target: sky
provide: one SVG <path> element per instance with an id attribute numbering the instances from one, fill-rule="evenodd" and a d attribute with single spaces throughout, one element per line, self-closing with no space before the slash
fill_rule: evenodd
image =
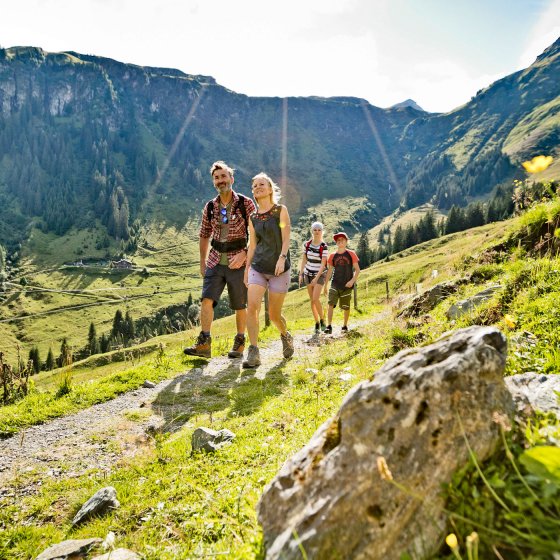
<path id="1" fill-rule="evenodd" d="M 343 96 L 360 97 L 379 107 L 387 107 L 411 97 L 427 111 L 449 111 L 468 101 L 480 89 L 500 78 L 531 64 L 540 53 L 560 36 L 560 0 L 167 0 L 0 0 L 0 47 L 35 46 L 51 52 L 70 51 L 103 56 L 138 65 L 176 68 L 186 73 L 213 76 L 219 84 L 237 92 L 253 96 Z"/>

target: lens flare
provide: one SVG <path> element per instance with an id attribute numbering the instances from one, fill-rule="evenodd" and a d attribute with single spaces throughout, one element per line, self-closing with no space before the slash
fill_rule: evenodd
<path id="1" fill-rule="evenodd" d="M 553 160 L 552 156 L 539 155 L 535 157 L 530 161 L 523 162 L 522 164 L 526 171 L 532 174 L 540 172 L 545 170 L 549 167 Z"/>

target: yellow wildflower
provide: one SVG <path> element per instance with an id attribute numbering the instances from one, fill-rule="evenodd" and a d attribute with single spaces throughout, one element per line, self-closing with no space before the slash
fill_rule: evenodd
<path id="1" fill-rule="evenodd" d="M 450 533 L 446 538 L 445 541 L 448 546 L 453 550 L 457 548 L 458 548 L 458 541 L 456 536 L 454 533 Z"/>
<path id="2" fill-rule="evenodd" d="M 537 173 L 545 170 L 549 167 L 553 160 L 552 156 L 546 156 L 540 155 L 535 157 L 530 161 L 523 162 L 522 164 L 525 169 L 528 173 Z"/>
<path id="3" fill-rule="evenodd" d="M 511 329 L 514 329 L 516 325 L 516 320 L 512 315 L 508 314 L 507 313 L 504 317 L 504 321 L 507 327 Z"/>

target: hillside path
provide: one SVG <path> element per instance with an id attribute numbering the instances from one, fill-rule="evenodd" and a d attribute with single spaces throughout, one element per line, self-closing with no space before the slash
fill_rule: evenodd
<path id="1" fill-rule="evenodd" d="M 236 396 L 241 403 L 243 396 L 243 384 L 255 379 L 277 383 L 279 393 L 286 378 L 282 372 L 285 364 L 306 364 L 312 368 L 322 346 L 343 336 L 338 325 L 333 335 L 311 335 L 307 333 L 294 335 L 295 354 L 290 360 L 283 359 L 280 339 L 261 347 L 262 365 L 256 369 L 242 369 L 242 359 L 230 359 L 225 356 L 214 357 L 202 366 L 193 367 L 186 372 L 161 382 L 151 389 L 141 388 L 127 392 L 114 399 L 45 423 L 25 429 L 9 439 L 0 441 L 0 504 L 15 497 L 35 492 L 45 478 L 52 477 L 59 479 L 77 477 L 89 471 L 109 473 L 113 469 L 138 454 L 152 449 L 154 440 L 150 427 L 170 433 L 188 424 L 193 416 L 236 406 Z M 369 319 L 352 322 L 352 328 L 373 321 Z M 281 373 L 268 376 L 271 370 Z"/>

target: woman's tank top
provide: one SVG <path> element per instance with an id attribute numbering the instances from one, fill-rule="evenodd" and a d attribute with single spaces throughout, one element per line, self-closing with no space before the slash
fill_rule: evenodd
<path id="1" fill-rule="evenodd" d="M 276 264 L 281 253 L 282 245 L 282 232 L 280 226 L 280 219 L 281 205 L 274 205 L 271 209 L 263 213 L 254 212 L 250 218 L 255 231 L 256 239 L 256 248 L 251 265 L 254 270 L 263 274 L 270 274 L 274 275 Z M 285 262 L 284 272 L 290 268 L 290 254 L 288 250 Z"/>

